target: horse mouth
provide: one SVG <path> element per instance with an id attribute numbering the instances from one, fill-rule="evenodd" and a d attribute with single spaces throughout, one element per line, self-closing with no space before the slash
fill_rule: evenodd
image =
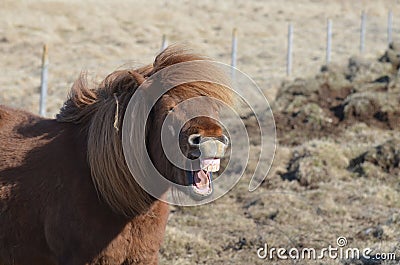
<path id="1" fill-rule="evenodd" d="M 198 200 L 202 200 L 210 196 L 213 192 L 213 172 L 219 171 L 220 167 L 220 159 L 210 158 L 212 159 L 200 159 L 200 171 L 186 171 L 189 179 L 190 191 L 190 195 L 193 199 Z"/>

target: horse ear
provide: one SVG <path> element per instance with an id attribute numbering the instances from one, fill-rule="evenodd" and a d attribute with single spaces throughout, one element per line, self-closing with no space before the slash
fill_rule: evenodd
<path id="1" fill-rule="evenodd" d="M 131 71 L 128 71 L 129 74 L 133 76 L 139 86 L 146 80 L 144 76 L 139 73 L 135 71 L 129 70 Z"/>

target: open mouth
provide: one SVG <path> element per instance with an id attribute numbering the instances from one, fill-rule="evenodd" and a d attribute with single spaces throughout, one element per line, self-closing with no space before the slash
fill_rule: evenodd
<path id="1" fill-rule="evenodd" d="M 206 159 L 200 159 L 200 166 L 201 170 L 197 171 L 186 171 L 189 179 L 191 195 L 192 199 L 201 200 L 211 195 L 213 191 L 213 187 L 212 182 L 213 181 L 212 176 L 213 172 L 219 171 L 220 167 L 220 159 L 212 158 Z"/>

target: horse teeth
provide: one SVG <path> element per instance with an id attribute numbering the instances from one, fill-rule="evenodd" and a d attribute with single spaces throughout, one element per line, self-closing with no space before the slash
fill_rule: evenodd
<path id="1" fill-rule="evenodd" d="M 206 171 L 209 172 L 215 172 L 219 170 L 220 168 L 220 160 L 218 159 L 205 159 L 201 161 L 201 168 Z"/>

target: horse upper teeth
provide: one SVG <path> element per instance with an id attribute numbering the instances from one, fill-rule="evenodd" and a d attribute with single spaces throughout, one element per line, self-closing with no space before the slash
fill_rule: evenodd
<path id="1" fill-rule="evenodd" d="M 215 172 L 219 170 L 220 168 L 220 159 L 203 159 L 205 160 L 201 160 L 201 169 L 202 169 L 208 172 Z"/>

